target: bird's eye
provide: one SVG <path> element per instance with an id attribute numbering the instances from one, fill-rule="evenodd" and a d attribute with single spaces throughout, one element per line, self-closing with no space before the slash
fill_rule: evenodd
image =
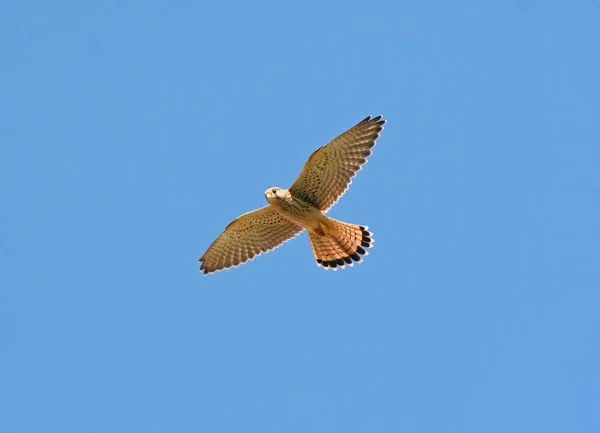
<path id="1" fill-rule="evenodd" d="M 276 189 L 272 189 L 273 194 L 276 194 L 277 190 Z"/>

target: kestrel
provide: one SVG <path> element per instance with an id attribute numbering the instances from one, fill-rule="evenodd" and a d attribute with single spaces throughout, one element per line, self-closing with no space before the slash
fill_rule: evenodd
<path id="1" fill-rule="evenodd" d="M 370 248 L 373 243 L 372 233 L 368 231 L 368 227 L 342 222 L 324 215 L 348 189 L 352 179 L 366 162 L 386 121 L 380 116 L 373 118 L 369 117 L 315 151 L 309 158 L 299 176 L 289 189 L 274 187 L 265 190 L 265 196 L 269 205 L 240 216 L 228 225 L 225 230 L 212 244 L 200 259 L 200 270 L 207 274 L 242 264 L 265 252 L 275 249 L 306 229 L 318 267 L 335 270 L 362 261 L 361 255 L 367 255 L 365 248 Z"/>

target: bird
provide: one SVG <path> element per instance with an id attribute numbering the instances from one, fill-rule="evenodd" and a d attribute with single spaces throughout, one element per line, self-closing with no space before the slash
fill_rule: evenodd
<path id="1" fill-rule="evenodd" d="M 376 117 L 369 116 L 312 153 L 294 183 L 287 189 L 276 187 L 268 188 L 264 194 L 268 204 L 261 208 L 244 214 L 232 221 L 210 246 L 200 259 L 200 270 L 205 275 L 240 265 L 280 246 L 306 230 L 317 265 L 323 268 L 336 270 L 362 262 L 362 256 L 368 255 L 367 249 L 373 246 L 373 237 L 367 226 L 348 223 L 331 218 L 325 215 L 348 189 L 353 178 L 367 161 L 386 122 L 381 115 Z"/>

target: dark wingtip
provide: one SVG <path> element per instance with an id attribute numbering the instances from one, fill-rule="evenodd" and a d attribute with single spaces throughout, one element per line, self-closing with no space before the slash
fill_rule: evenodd
<path id="1" fill-rule="evenodd" d="M 383 115 L 373 116 L 369 115 L 359 123 L 368 123 L 375 124 L 381 126 L 382 126 L 388 121 L 384 119 L 383 120 Z"/>

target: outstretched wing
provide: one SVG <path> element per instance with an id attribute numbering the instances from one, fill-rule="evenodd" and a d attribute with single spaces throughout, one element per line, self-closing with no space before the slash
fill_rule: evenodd
<path id="1" fill-rule="evenodd" d="M 285 242 L 291 239 L 301 232 L 303 228 L 281 216 L 271 205 L 264 207 L 242 215 L 228 225 L 225 230 L 213 243 L 199 260 L 202 264 L 199 270 L 207 274 L 221 270 L 232 266 L 236 267 L 252 259 L 256 256 L 276 248 Z"/>
<path id="2" fill-rule="evenodd" d="M 380 115 L 374 118 L 369 116 L 349 130 L 343 133 L 324 146 L 315 151 L 309 158 L 300 174 L 289 190 L 293 195 L 311 203 L 324 212 L 330 209 L 339 199 L 349 187 L 351 180 L 361 168 L 371 154 L 371 150 L 379 136 L 385 122 Z"/>

